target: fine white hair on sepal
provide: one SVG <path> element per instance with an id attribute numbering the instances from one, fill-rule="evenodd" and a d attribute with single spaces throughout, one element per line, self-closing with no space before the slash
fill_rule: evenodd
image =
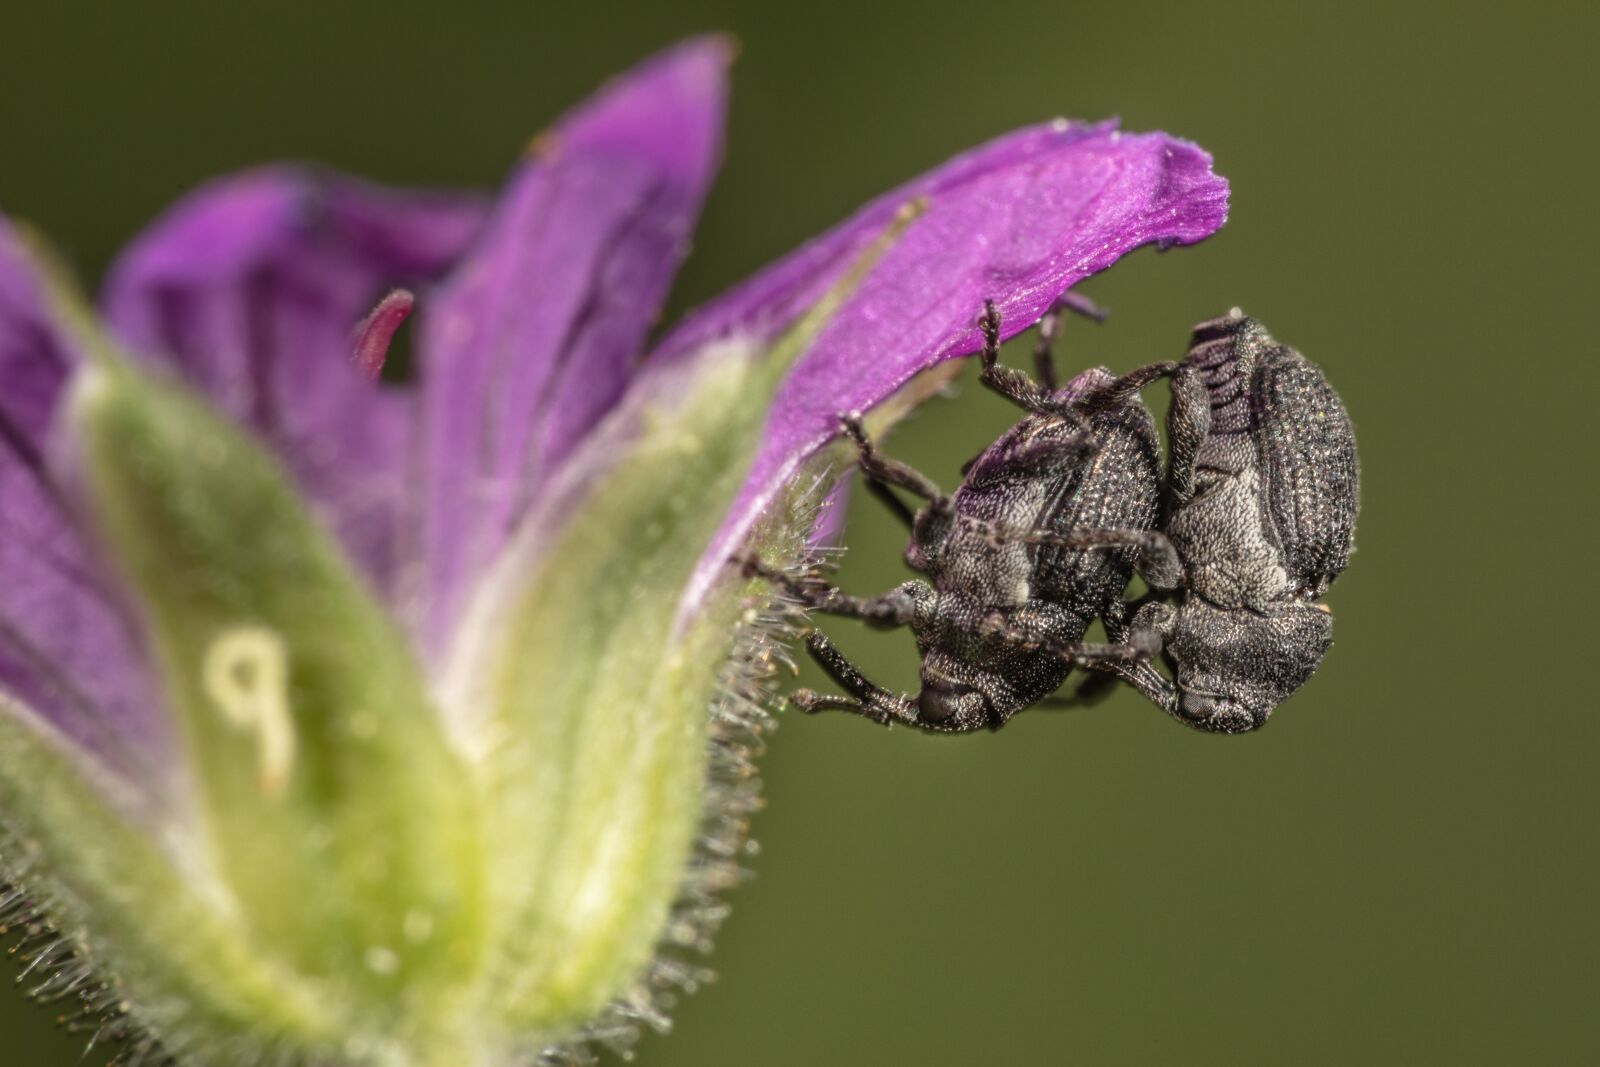
<path id="1" fill-rule="evenodd" d="M 0 832 L 0 945 L 19 969 L 17 980 L 29 998 L 55 1011 L 57 1025 L 66 1032 L 86 1038 L 85 1058 L 97 1051 L 108 1055 L 108 1064 L 117 1067 L 173 1067 L 175 1061 L 134 1019 L 119 986 L 96 966 L 86 945 L 56 924 L 43 887 L 26 859 L 36 850 L 13 832 Z"/>
<path id="2" fill-rule="evenodd" d="M 653 960 L 596 1017 L 560 1044 L 524 1047 L 521 1056 L 495 1062 L 539 1064 L 543 1067 L 588 1067 L 598 1063 L 601 1048 L 627 1059 L 645 1031 L 668 1032 L 677 1002 L 715 979 L 702 960 L 731 909 L 724 896 L 751 876 L 745 864 L 756 852 L 749 822 L 764 802 L 756 764 L 776 723 L 782 688 L 797 670 L 793 649 L 808 622 L 803 604 L 777 589 L 765 586 L 741 611 L 727 658 L 720 664 L 706 711 L 708 724 L 704 787 L 699 828 Z M 0 940 L 20 964 L 29 995 L 55 1009 L 61 1027 L 84 1038 L 91 1062 L 113 1067 L 169 1067 L 221 1063 L 236 1067 L 303 1067 L 323 1062 L 304 1049 L 259 1033 L 236 1044 L 185 1024 L 182 1003 L 135 1004 L 84 941 L 50 918 L 80 912 L 52 895 L 55 882 L 28 860 L 38 849 L 26 837 L 0 827 Z M 262 700 L 271 705 L 283 666 L 271 647 L 251 633 L 246 644 L 223 642 L 206 694 L 229 705 L 218 709 L 243 727 L 262 728 Z M 833 480 L 825 471 L 796 492 L 763 548 L 763 556 L 798 580 L 828 568 L 842 549 L 807 544 Z M 369 1048 L 348 1048 L 351 1062 L 380 1062 Z M 293 757 L 266 760 L 262 770 L 288 772 Z M 238 674 L 242 648 L 245 666 L 268 668 Z M 164 1040 L 154 1038 L 144 1021 L 158 1026 Z"/>
<path id="3" fill-rule="evenodd" d="M 758 852 L 750 833 L 750 818 L 764 805 L 756 765 L 777 722 L 775 711 L 781 702 L 781 683 L 797 671 L 793 648 L 808 622 L 803 604 L 775 588 L 761 602 L 751 602 L 741 616 L 727 660 L 722 664 L 708 709 L 707 770 L 699 832 L 655 956 L 632 985 L 568 1040 L 536 1051 L 538 1067 L 594 1067 L 601 1048 L 628 1060 L 645 1029 L 664 1034 L 671 1029 L 670 1012 L 681 995 L 692 994 L 716 976 L 696 959 L 710 953 L 716 933 L 732 909 L 722 896 L 752 876 L 740 861 Z M 825 471 L 794 496 L 783 524 L 788 539 L 770 558 L 798 580 L 812 574 L 843 549 L 808 546 L 804 537 L 814 526 L 833 480 Z"/>

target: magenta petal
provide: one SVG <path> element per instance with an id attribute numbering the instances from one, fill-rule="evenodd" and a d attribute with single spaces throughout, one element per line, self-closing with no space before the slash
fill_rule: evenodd
<path id="1" fill-rule="evenodd" d="M 308 495 L 377 585 L 392 594 L 411 542 L 401 538 L 409 512 L 410 402 L 400 391 L 381 386 L 353 364 L 351 332 L 390 287 L 417 285 L 439 276 L 456 261 L 483 223 L 484 204 L 472 198 L 390 191 L 354 180 L 281 167 L 219 179 L 180 202 L 132 244 L 112 269 L 104 300 L 107 319 L 127 345 L 153 360 L 167 364 L 232 416 L 253 427 L 284 458 Z"/>
<path id="2" fill-rule="evenodd" d="M 1211 157 L 1194 145 L 1162 134 L 1122 134 L 1110 123 L 1088 126 L 1059 122 L 1010 134 L 959 157 L 868 205 L 850 220 L 776 263 L 691 317 L 664 342 L 653 359 L 670 360 L 730 334 L 770 340 L 812 305 L 909 200 L 924 200 L 925 211 L 868 275 L 787 378 L 772 409 L 763 444 L 740 496 L 688 593 L 691 603 L 707 586 L 729 552 L 806 457 L 834 435 L 837 412 L 870 409 L 887 398 L 917 372 L 949 358 L 975 352 L 981 343 L 975 323 L 986 298 L 997 302 L 1007 337 L 1029 327 L 1064 290 L 1144 243 L 1189 244 L 1212 234 L 1227 217 L 1227 183 L 1211 171 Z"/>
<path id="3" fill-rule="evenodd" d="M 172 778 L 164 769 L 170 742 L 142 653 L 136 626 L 99 571 L 90 547 L 73 523 L 60 484 L 52 474 L 48 454 L 56 408 L 79 355 L 52 322 L 35 271 L 15 235 L 0 218 L 0 711 L 13 700 L 110 767 L 157 790 Z"/>
<path id="4" fill-rule="evenodd" d="M 689 242 L 692 228 L 720 155 L 729 47 L 722 39 L 704 37 L 654 57 L 606 87 L 537 141 L 530 158 L 509 183 L 482 243 L 435 302 L 423 305 L 425 534 L 427 643 L 436 647 L 460 608 L 467 585 L 496 557 L 509 532 L 561 460 L 620 395 Z"/>

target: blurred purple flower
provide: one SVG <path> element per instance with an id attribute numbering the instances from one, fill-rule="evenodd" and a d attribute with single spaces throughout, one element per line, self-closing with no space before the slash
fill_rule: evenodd
<path id="1" fill-rule="evenodd" d="M 292 168 L 269 168 L 217 181 L 183 200 L 130 245 L 109 274 L 101 311 L 128 350 L 176 375 L 268 445 L 373 588 L 404 624 L 421 660 L 436 671 L 472 598 L 578 447 L 625 396 L 644 396 L 698 353 L 733 337 L 759 356 L 815 304 L 913 199 L 925 208 L 851 292 L 782 382 L 745 482 L 679 603 L 690 614 L 723 573 L 721 564 L 809 457 L 833 436 L 836 411 L 876 407 L 921 370 L 979 348 L 975 319 L 986 298 L 997 302 L 1008 335 L 1027 328 L 1066 290 L 1140 244 L 1190 244 L 1211 234 L 1226 218 L 1227 188 L 1199 147 L 1171 137 L 1061 121 L 1021 130 L 966 153 L 886 195 L 688 317 L 646 355 L 646 346 L 720 156 L 728 46 L 702 38 L 657 56 L 608 86 L 538 139 L 492 208 L 472 196 L 392 191 L 347 178 Z M 13 230 L 0 224 L 0 712 L 21 715 L 161 809 L 178 746 L 141 627 L 74 504 L 69 457 L 57 446 L 58 410 L 83 355 L 54 317 L 41 280 Z M 411 307 L 406 295 L 378 303 L 395 286 L 418 292 L 415 374 L 403 383 L 377 381 L 387 341 Z"/>
<path id="2" fill-rule="evenodd" d="M 112 270 L 102 304 L 109 323 L 131 349 L 176 372 L 275 448 L 370 579 L 410 621 L 423 647 L 437 652 L 463 603 L 561 462 L 631 384 L 648 388 L 650 368 L 730 334 L 772 339 L 812 304 L 909 199 L 927 197 L 928 209 L 857 290 L 782 386 L 760 454 L 694 589 L 702 593 L 717 564 L 802 460 L 832 436 L 836 411 L 872 408 L 924 367 L 977 350 L 975 315 L 985 297 L 997 300 L 1008 335 L 1028 328 L 1061 292 L 1143 243 L 1188 244 L 1210 235 L 1226 218 L 1227 186 L 1198 147 L 1170 137 L 1060 121 L 1002 136 L 893 191 L 687 318 L 642 362 L 644 342 L 680 262 L 720 152 L 727 50 L 720 40 L 698 40 L 656 57 L 607 87 L 540 139 L 491 212 L 472 197 L 390 191 L 345 178 L 279 167 L 221 180 L 185 199 L 132 244 Z M 46 463 L 51 413 L 79 357 L 53 323 L 11 231 L 0 228 L 0 570 L 0 687 L 126 772 L 165 737 L 139 649 Z M 425 287 L 415 387 L 392 389 L 361 373 L 350 358 L 350 330 L 389 286 Z"/>

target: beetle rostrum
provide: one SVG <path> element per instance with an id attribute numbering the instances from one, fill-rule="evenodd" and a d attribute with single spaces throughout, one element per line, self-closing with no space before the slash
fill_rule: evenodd
<path id="1" fill-rule="evenodd" d="M 1044 317 L 1034 355 L 1039 380 L 998 363 L 1000 322 L 991 304 L 983 313 L 982 383 L 1025 410 L 1025 417 L 964 469 L 964 481 L 951 496 L 913 468 L 880 454 L 854 415 L 841 416 L 842 429 L 854 442 L 868 488 L 911 528 L 905 561 L 924 576 L 874 598 L 856 598 L 818 579 L 793 580 L 753 559 L 742 560 L 746 574 L 766 576 L 815 611 L 858 618 L 880 628 L 910 627 L 921 655 L 921 690 L 914 698 L 891 693 L 863 677 L 818 630 L 808 636 L 808 650 L 849 696 L 799 691 L 790 700 L 808 713 L 833 708 L 942 733 L 996 727 L 1058 690 L 1075 665 L 1100 673 L 1080 688 L 1082 698 L 1119 677 L 1182 722 L 1225 734 L 1254 729 L 1311 675 L 1331 642 L 1331 615 L 1319 599 L 1349 560 L 1356 512 L 1357 465 L 1350 421 L 1319 369 L 1238 311 L 1198 326 L 1184 361 L 1154 363 L 1116 378 L 1103 369 L 1088 370 L 1057 390 L 1050 347 L 1063 308 L 1101 317 L 1093 306 L 1073 296 Z M 1165 471 L 1152 419 L 1139 397 L 1144 386 L 1168 377 L 1172 392 Z M 1136 570 L 1152 591 L 1133 605 L 1123 599 Z M 1084 634 L 1093 620 L 1102 620 L 1109 642 L 1085 643 Z M 924 501 L 914 512 L 895 492 L 909 492 Z M 1171 678 L 1153 667 L 1155 657 L 1164 660 Z"/>

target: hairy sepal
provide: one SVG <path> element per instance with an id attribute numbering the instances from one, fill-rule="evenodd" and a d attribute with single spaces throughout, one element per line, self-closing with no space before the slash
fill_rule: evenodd
<path id="1" fill-rule="evenodd" d="M 287 1034 L 304 1047 L 338 1048 L 348 1021 L 254 944 L 215 885 L 205 878 L 178 827 L 160 827 L 127 816 L 138 804 L 24 710 L 0 705 L 0 881 L 27 893 L 26 907 L 47 929 L 28 934 L 49 939 L 32 950 L 46 961 L 29 979 L 49 997 L 52 979 L 69 976 L 79 1011 L 73 1026 L 92 1035 L 131 1039 L 136 1047 L 150 1047 L 149 1037 L 162 1034 L 168 1046 L 203 1050 L 238 1049 L 240 1033 L 257 1034 L 261 1045 L 278 1045 Z"/>
<path id="2" fill-rule="evenodd" d="M 708 717 L 741 610 L 738 597 L 724 593 L 680 629 L 675 620 L 682 590 L 742 479 L 781 368 L 775 360 L 758 360 L 735 341 L 705 353 L 674 382 L 616 416 L 576 464 L 594 463 L 560 497 L 564 513 L 556 531 L 533 529 L 507 562 L 507 578 L 490 586 L 507 591 L 477 613 L 466 665 L 455 670 L 457 693 L 467 693 L 463 726 L 483 768 L 496 913 L 509 919 L 497 936 L 504 1014 L 516 1029 L 557 1037 L 593 1015 L 622 991 L 653 956 L 691 854 L 703 810 Z"/>
<path id="3" fill-rule="evenodd" d="M 195 800 L 188 827 L 203 880 L 250 949 L 345 1018 L 345 1044 L 399 1041 L 441 1028 L 483 952 L 482 866 L 477 815 L 464 764 L 451 749 L 406 642 L 321 525 L 308 513 L 277 463 L 253 439 L 177 385 L 105 354 L 79 374 L 68 417 L 85 506 L 144 626 L 181 738 Z M 261 1040 L 294 1048 L 302 1034 L 262 1032 Z"/>
<path id="4" fill-rule="evenodd" d="M 743 482 L 779 385 L 876 258 L 916 215 L 912 207 L 801 322 L 763 350 L 736 336 L 669 367 L 653 368 L 569 464 L 475 604 L 453 654 L 442 702 L 454 711 L 462 747 L 475 754 L 483 773 L 494 913 L 509 921 L 491 937 L 499 957 L 501 1011 L 517 1030 L 558 1040 L 634 987 L 661 942 L 705 820 L 711 714 L 727 700 L 730 661 L 743 658 L 752 637 L 751 590 L 732 567 L 706 592 L 691 582 Z M 755 546 L 792 557 L 800 553 L 816 509 L 792 506 L 815 489 L 815 477 L 791 479 L 752 538 Z"/>
<path id="5" fill-rule="evenodd" d="M 748 777 L 791 610 L 762 610 L 772 591 L 731 569 L 707 589 L 690 582 L 742 485 L 779 385 L 897 229 L 791 330 L 761 350 L 736 337 L 652 371 L 566 466 L 474 603 L 434 697 L 404 638 L 262 446 L 178 385 L 102 351 L 78 376 L 66 417 L 77 490 L 150 648 L 178 729 L 193 801 L 162 831 L 128 823 L 80 781 L 71 757 L 24 754 L 71 802 L 40 799 L 9 828 L 27 854 L 52 855 L 53 874 L 20 871 L 75 947 L 95 960 L 166 1054 L 184 1061 L 500 1066 L 532 1051 L 558 1063 L 580 1042 L 663 1021 L 658 990 L 696 984 L 699 971 L 659 952 L 663 944 L 701 948 L 720 911 L 707 901 L 738 878 L 733 856 L 755 798 Z M 788 480 L 747 540 L 766 560 L 799 564 L 836 449 L 828 449 Z"/>

